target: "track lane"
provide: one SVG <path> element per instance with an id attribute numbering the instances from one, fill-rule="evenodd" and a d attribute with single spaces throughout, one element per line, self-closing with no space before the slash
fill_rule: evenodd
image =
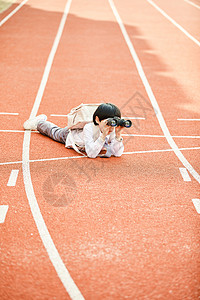
<path id="1" fill-rule="evenodd" d="M 1 83 L 3 83 L 1 97 L 1 111 L 12 111 L 15 107 L 20 115 L 14 119 L 8 116 L 1 116 L 1 125 L 3 129 L 22 129 L 22 124 L 28 117 L 45 64 L 55 34 L 60 20 L 61 12 L 48 12 L 52 4 L 48 1 L 48 10 L 39 10 L 35 1 L 31 1 L 25 6 L 2 27 L 3 46 L 1 52 Z M 4 203 L 8 203 L 12 200 L 3 229 L 5 233 L 2 246 L 5 260 L 8 253 L 11 258 L 7 258 L 7 262 L 3 264 L 2 273 L 8 266 L 13 264 L 14 267 L 10 269 L 13 273 L 17 272 L 19 276 L 13 280 L 13 284 L 9 284 L 12 278 L 11 272 L 6 277 L 2 274 L 3 281 L 1 285 L 1 299 L 6 299 L 9 297 L 16 298 L 29 295 L 35 297 L 38 292 L 37 281 L 40 288 L 40 296 L 45 295 L 51 297 L 56 296 L 58 290 L 61 297 L 67 297 L 66 292 L 56 275 L 54 270 L 44 249 L 34 224 L 24 193 L 21 179 L 15 188 L 9 191 L 6 187 L 3 197 Z M 4 149 L 11 149 L 8 153 L 1 157 L 2 160 L 13 159 L 17 161 L 21 155 L 20 140 L 19 135 L 10 136 L 1 132 L 1 138 L 5 138 Z M 29 224 L 28 220 L 31 220 L 30 225 L 31 230 L 34 234 L 31 240 L 29 248 L 25 251 L 23 240 L 23 236 L 28 237 L 27 244 L 30 241 L 25 229 Z M 2 173 L 4 178 L 8 179 L 12 166 L 1 167 Z M 16 217 L 25 222 L 16 227 L 14 222 Z M 24 276 L 26 273 L 26 277 L 23 281 L 23 291 L 21 291 L 19 282 Z M 22 212 L 19 214 L 14 215 L 14 207 L 18 213 L 18 207 Z M 45 268 L 49 269 L 48 276 L 43 275 Z M 10 244 L 13 243 L 12 235 L 16 237 L 17 244 Z M 46 266 L 38 265 L 40 259 L 41 258 Z M 21 240 L 21 245 L 16 252 L 15 248 Z M 22 258 L 25 252 L 26 258 L 24 262 Z M 6 240 L 10 251 L 6 247 Z M 1 186 L 5 187 L 4 180 Z M 10 227 L 15 231 L 11 233 Z M 27 266 L 23 269 L 23 263 Z M 24 243 L 26 243 L 26 238 L 24 238 Z M 10 289 L 5 288 L 10 285 Z M 19 164 L 20 172 L 21 174 L 21 168 Z M 23 234 L 19 235 L 22 230 Z M 17 288 L 13 288 L 15 284 Z M 31 246 L 33 250 L 31 253 Z"/>
<path id="2" fill-rule="evenodd" d="M 193 265 L 190 252 L 198 262 L 198 244 L 195 237 L 198 231 L 198 221 L 195 210 L 189 198 L 194 189 L 189 185 L 185 186 L 178 170 L 180 163 L 176 161 L 177 169 L 171 166 L 171 162 L 174 158 L 173 154 L 168 155 L 169 162 L 163 166 L 162 162 L 165 158 L 165 154 L 159 154 L 151 155 L 147 154 L 129 157 L 125 156 L 121 158 L 120 165 L 113 158 L 109 167 L 98 158 L 95 162 L 95 166 L 83 160 L 71 163 L 67 160 L 64 164 L 60 162 L 43 163 L 41 168 L 42 182 L 37 176 L 37 171 L 40 165 L 31 165 L 32 174 L 35 184 L 35 192 L 40 204 L 41 210 L 56 245 L 71 273 L 86 297 L 90 299 L 91 295 L 97 299 L 108 298 L 116 298 L 122 295 L 130 298 L 134 297 L 141 298 L 146 294 L 151 295 L 152 290 L 155 289 L 153 295 L 162 294 L 163 297 L 168 297 L 168 289 L 170 285 L 175 297 L 194 292 L 197 288 L 193 282 L 198 273 L 198 264 Z M 56 173 L 60 176 L 65 175 L 69 180 L 67 186 L 73 188 L 76 192 L 75 198 L 70 192 L 70 203 L 59 203 L 52 205 L 49 199 L 44 198 L 45 181 Z M 102 181 L 99 183 L 99 177 L 103 172 L 107 189 L 102 188 Z M 185 278 L 187 278 L 189 288 L 187 293 L 184 287 Z M 174 277 L 177 277 L 179 284 L 178 290 L 173 282 Z M 192 265 L 193 275 L 188 273 L 188 265 Z M 126 183 L 121 179 L 122 168 Z M 121 182 L 123 189 L 120 184 L 116 186 L 116 182 Z M 177 261 L 177 255 L 183 259 Z M 191 231 L 194 235 L 191 242 Z M 151 282 L 158 283 L 157 287 Z M 109 198 L 106 190 L 109 189 Z M 41 189 L 44 193 L 41 198 Z M 160 241 L 165 241 L 163 246 Z M 192 223 L 188 222 L 191 217 Z M 98 195 L 101 189 L 101 196 Z M 115 185 L 115 189 L 110 188 Z M 77 269 L 79 274 L 77 278 Z M 86 197 L 82 196 L 87 193 Z"/>
<path id="3" fill-rule="evenodd" d="M 9 206 L 5 222 L 1 226 L 0 244 L 1 248 L 0 273 L 1 278 L 0 291 L 0 299 L 9 299 L 38 298 L 38 290 L 39 288 L 41 298 L 46 297 L 51 298 L 56 297 L 58 286 L 60 296 L 66 298 L 66 292 L 62 286 L 50 262 L 39 236 L 32 217 L 31 216 L 30 209 L 27 204 L 27 200 L 24 196 L 25 192 L 23 186 L 22 169 L 21 165 L 13 167 L 20 170 L 15 187 L 7 187 L 7 183 L 9 178 L 10 173 L 13 168 L 12 166 L 1 166 L 0 178 L 1 186 L 1 204 L 5 204 Z M 40 264 L 42 260 L 44 264 Z M 51 281 L 51 285 L 47 283 Z"/>
<path id="4" fill-rule="evenodd" d="M 184 156 L 178 148 L 171 135 L 169 131 L 157 101 L 152 90 L 145 73 L 143 69 L 140 61 L 128 35 L 123 23 L 115 6 L 113 1 L 109 0 L 110 5 L 118 23 L 120 27 L 122 33 L 125 39 L 127 45 L 131 53 L 131 55 L 135 63 L 140 77 L 150 100 L 156 115 L 157 119 L 162 130 L 165 136 L 167 141 L 180 161 L 187 169 L 196 180 L 200 183 L 200 176 L 189 162 Z"/>
<path id="5" fill-rule="evenodd" d="M 28 199 L 32 214 L 44 246 L 53 265 L 59 277 L 71 299 L 84 299 L 80 291 L 71 277 L 69 272 L 65 266 L 55 246 L 47 227 L 45 223 L 36 199 L 32 183 L 30 171 L 29 156 L 29 151 L 31 135 L 31 131 L 25 131 L 24 136 L 23 147 L 22 160 L 23 176 L 26 194 Z M 70 7 L 72 1 L 70 0 L 66 4 L 64 10 L 53 44 L 50 52 L 48 58 L 39 88 L 37 94 L 33 107 L 31 111 L 30 118 L 36 117 L 44 91 L 46 86 L 53 62 L 63 31 Z"/>
<path id="6" fill-rule="evenodd" d="M 199 30 L 199 23 L 200 11 L 196 8 L 195 7 L 190 5 L 186 2 L 184 0 L 178 1 L 180 0 L 176 0 L 170 3 L 170 4 L 163 0 L 159 1 L 152 1 L 150 0 L 149 3 L 155 4 L 159 8 L 165 13 L 173 20 L 184 29 L 194 38 L 200 43 Z"/>
<path id="7" fill-rule="evenodd" d="M 199 52 L 195 44 L 190 41 L 161 15 L 152 7 L 147 2 L 144 6 L 141 2 L 130 3 L 126 2 L 124 7 L 121 3 L 116 1 L 119 10 L 122 16 L 123 21 L 128 24 L 139 24 L 141 31 L 140 35 L 128 26 L 126 28 L 139 56 L 150 84 L 166 120 L 169 130 L 173 136 L 180 135 L 199 135 L 199 123 L 194 124 L 177 121 L 180 115 L 186 118 L 198 118 L 199 105 L 198 96 L 199 74 L 198 66 L 195 62 L 199 60 Z M 191 155 L 186 158 L 191 162 L 192 165 L 198 168 L 198 161 L 195 156 Z M 144 11 L 146 18 L 142 19 L 142 14 L 133 14 L 136 7 L 140 11 Z M 180 45 L 188 45 L 181 48 L 182 55 L 176 55 L 180 50 Z M 130 10 L 130 14 L 127 14 L 126 5 L 129 5 Z M 166 109 L 166 103 L 170 103 L 171 109 Z M 134 22 L 130 17 L 134 15 Z M 177 145 L 182 147 L 178 140 Z M 170 38 L 171 43 L 168 42 Z M 179 44 L 176 43 L 178 39 Z M 153 61 L 153 66 L 151 67 Z"/>
<path id="8" fill-rule="evenodd" d="M 179 171 L 180 163 L 172 154 L 166 154 L 138 156 L 122 157 L 120 161 L 113 158 L 103 164 L 99 158 L 93 161 L 87 159 L 76 162 L 65 161 L 64 165 L 61 161 L 43 163 L 41 169 L 41 178 L 37 178 L 37 165 L 31 165 L 31 172 L 36 196 L 46 223 L 58 249 L 71 274 L 86 298 L 90 299 L 91 295 L 96 299 L 124 296 L 141 298 L 145 295 L 156 297 L 160 292 L 164 298 L 173 295 L 182 297 L 191 293 L 196 296 L 198 291 L 193 274 L 198 274 L 198 266 L 193 264 L 188 250 L 192 248 L 192 253 L 198 261 L 196 250 L 198 246 L 195 236 L 199 224 L 196 218 L 196 212 L 190 198 L 194 191 L 196 184 L 189 186 L 185 186 Z M 54 63 L 53 67 L 39 112 L 51 114 L 58 91 L 60 101 L 55 108 L 57 114 L 63 114 L 63 106 L 66 102 L 66 111 L 78 104 L 82 95 L 92 99 L 91 95 L 102 95 L 120 105 L 124 104 L 123 92 L 129 94 L 127 100 L 131 97 L 132 87 L 137 86 L 142 94 L 145 93 L 129 55 L 114 19 L 110 14 L 109 7 L 105 2 L 100 4 L 97 16 L 92 1 L 87 1 L 85 10 L 82 3 L 78 1 L 72 4 L 71 13 L 77 16 L 70 15 Z M 46 182 L 51 177 L 56 176 L 59 182 L 60 177 L 68 176 L 69 180 L 68 185 L 76 191 L 76 196 L 71 192 L 72 199 L 64 206 L 54 205 L 45 198 L 44 192 Z M 66 150 L 60 145 L 41 137 L 49 146 L 49 151 L 46 143 L 45 154 L 50 156 L 52 148 L 64 155 L 64 151 L 70 155 L 73 150 Z M 150 118 L 143 129 L 153 128 L 154 132 L 160 133 L 160 129 L 154 117 Z M 36 135 L 31 148 L 31 156 L 42 155 L 36 148 Z M 122 84 L 118 85 L 117 70 L 123 78 Z M 192 264 L 193 273 L 187 275 L 187 266 Z M 185 236 L 185 232 L 188 228 L 188 219 L 192 219 L 192 225 Z M 126 147 L 136 147 L 133 141 L 128 143 Z M 190 244 L 191 232 L 195 232 L 192 238 L 194 247 Z M 59 192 L 58 187 L 53 186 L 52 192 Z M 112 31 L 113 42 L 107 41 Z M 154 269 L 155 265 L 159 260 L 160 268 Z M 153 240 L 159 252 L 151 245 Z M 59 81 L 61 68 L 63 81 Z M 188 291 L 185 286 L 186 277 L 188 281 Z M 107 45 L 112 48 L 112 52 L 108 52 Z M 61 120 L 58 125 L 64 125 L 65 121 Z M 178 281 L 180 290 L 175 286 Z M 120 194 L 120 203 L 116 200 Z M 180 218 L 185 215 L 185 222 Z M 142 277 L 143 273 L 147 274 L 146 278 Z M 183 272 L 179 272 L 180 264 Z M 175 258 L 183 257 L 182 261 Z M 103 173 L 105 178 L 100 180 Z M 124 179 L 120 176 L 124 172 Z M 100 79 L 102 87 L 98 84 Z M 138 102 L 133 102 L 133 107 Z M 144 243 L 147 248 L 145 253 Z M 142 265 L 142 260 L 147 262 Z M 104 23 L 105 29 L 101 29 Z M 122 183 L 116 186 L 116 182 Z M 174 277 L 170 277 L 173 271 Z M 165 241 L 163 245 L 159 243 Z"/>
<path id="9" fill-rule="evenodd" d="M 3 92 L 1 95 L 1 110 L 6 112 L 13 111 L 13 104 L 15 101 L 16 110 L 19 114 L 19 118 L 15 117 L 9 118 L 11 117 L 1 116 L 1 129 L 22 129 L 23 121 L 27 119 L 31 110 L 38 87 L 48 56 L 50 47 L 52 46 L 53 40 L 60 21 L 61 13 L 59 12 L 48 11 L 53 3 L 53 1 L 49 2 L 48 10 L 47 11 L 36 9 L 37 5 L 34 1 L 30 1 L 27 5 L 23 6 L 21 10 L 15 15 L 2 27 L 1 32 L 2 43 L 1 52 L 1 61 L 0 76 L 1 88 Z M 23 108 L 26 103 L 27 110 Z M 53 20 L 48 24 L 49 19 Z"/>

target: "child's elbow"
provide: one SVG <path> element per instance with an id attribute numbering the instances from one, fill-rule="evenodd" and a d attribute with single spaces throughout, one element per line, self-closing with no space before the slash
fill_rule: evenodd
<path id="1" fill-rule="evenodd" d="M 88 158 L 92 158 L 93 159 L 97 157 L 93 155 L 88 155 L 87 154 Z"/>
<path id="2" fill-rule="evenodd" d="M 117 153 L 119 154 L 114 154 L 115 157 L 121 157 L 123 153 Z"/>
<path id="3" fill-rule="evenodd" d="M 85 149 L 85 151 L 88 157 L 91 158 L 96 158 L 98 154 L 97 151 L 93 151 L 95 150 L 91 147 L 86 146 Z"/>
<path id="4" fill-rule="evenodd" d="M 86 151 L 87 157 L 90 158 L 96 158 L 98 156 L 96 154 L 89 151 Z"/>
<path id="5" fill-rule="evenodd" d="M 124 151 L 124 146 L 122 145 L 118 150 L 117 148 L 114 152 L 113 150 L 113 155 L 116 157 L 121 157 Z"/>

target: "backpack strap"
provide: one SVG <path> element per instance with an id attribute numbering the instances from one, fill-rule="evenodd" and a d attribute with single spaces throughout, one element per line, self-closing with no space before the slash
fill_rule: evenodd
<path id="1" fill-rule="evenodd" d="M 78 149 L 78 147 L 75 143 L 73 136 L 70 129 L 69 130 L 69 134 L 72 136 L 70 137 L 71 139 L 72 146 L 75 151 L 83 156 L 87 157 L 87 155 L 86 155 Z"/>

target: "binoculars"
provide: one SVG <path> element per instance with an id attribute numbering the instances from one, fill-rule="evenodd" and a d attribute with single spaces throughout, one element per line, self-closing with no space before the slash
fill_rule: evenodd
<path id="1" fill-rule="evenodd" d="M 115 127 L 119 126 L 129 128 L 132 126 L 132 122 L 129 120 L 121 119 L 117 117 L 113 117 L 115 118 L 108 118 L 107 121 L 107 125 L 110 126 Z"/>

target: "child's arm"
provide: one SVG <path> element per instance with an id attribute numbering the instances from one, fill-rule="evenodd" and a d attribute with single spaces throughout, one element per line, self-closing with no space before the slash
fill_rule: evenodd
<path id="1" fill-rule="evenodd" d="M 121 133 L 123 128 L 119 126 L 120 127 L 115 128 L 115 132 L 113 132 L 111 140 L 110 148 L 113 155 L 118 157 L 122 155 L 124 151 L 123 138 L 121 137 Z"/>
<path id="2" fill-rule="evenodd" d="M 123 154 L 124 150 L 123 139 L 121 140 L 116 139 L 116 137 L 111 141 L 110 148 L 113 155 L 119 157 Z"/>
<path id="3" fill-rule="evenodd" d="M 102 149 L 105 142 L 105 139 L 102 133 L 96 141 L 93 140 L 93 132 L 92 128 L 86 125 L 83 130 L 85 146 L 85 150 L 87 154 L 88 157 L 92 158 L 96 158 L 98 154 L 99 154 Z"/>

